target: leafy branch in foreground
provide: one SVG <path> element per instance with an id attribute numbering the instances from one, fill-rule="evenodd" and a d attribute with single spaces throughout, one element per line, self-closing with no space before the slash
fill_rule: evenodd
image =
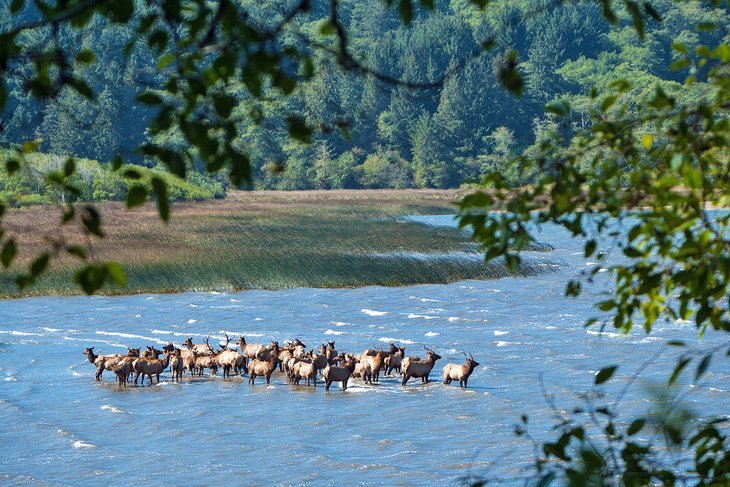
<path id="1" fill-rule="evenodd" d="M 482 183 L 491 189 L 464 197 L 460 207 L 460 226 L 472 228 L 473 239 L 483 246 L 487 260 L 503 257 L 511 269 L 520 264 L 519 251 L 534 242 L 534 232 L 543 224 L 559 225 L 584 242 L 584 257 L 598 261 L 592 270 L 567 283 L 565 295 L 576 296 L 605 269 L 613 281 L 611 293 L 595 306 L 609 315 L 611 325 L 626 334 L 638 323 L 648 334 L 659 319 L 677 323 L 693 319 L 701 337 L 708 328 L 730 333 L 729 283 L 730 275 L 730 212 L 722 209 L 730 206 L 730 46 L 724 41 L 712 46 L 696 47 L 697 61 L 689 61 L 689 49 L 677 41 L 672 47 L 678 56 L 672 68 L 679 70 L 692 66 L 709 68 L 707 78 L 698 80 L 693 67 L 680 90 L 658 84 L 648 102 L 637 101 L 630 94 L 630 82 L 616 79 L 607 92 L 592 91 L 597 107 L 589 121 L 574 125 L 567 135 L 554 134 L 537 148 L 513 161 L 532 183 L 526 187 L 512 187 L 501 173 L 489 174 Z M 708 370 L 714 355 L 730 349 L 726 343 L 712 349 L 680 355 L 665 385 L 656 388 L 654 401 L 661 407 L 655 414 L 628 422 L 625 428 L 617 422 L 620 400 L 626 389 L 608 406 L 596 404 L 604 395 L 595 392 L 583 395 L 585 406 L 563 415 L 555 405 L 557 440 L 540 444 L 534 466 L 534 484 L 543 486 L 559 479 L 570 485 L 727 485 L 730 480 L 730 460 L 726 418 L 700 419 L 680 409 L 678 400 L 670 399 L 671 390 L 684 370 L 696 359 L 695 382 Z M 573 113 L 570 104 L 562 100 L 546 107 L 564 126 L 571 126 Z M 675 448 L 695 451 L 692 465 L 662 458 L 663 451 Z M 666 449 L 657 448 L 652 439 L 638 435 L 650 425 L 666 440 Z M 595 385 L 608 381 L 616 371 L 615 365 L 597 372 Z M 529 437 L 526 416 L 516 430 L 518 435 Z M 670 346 L 685 347 L 684 342 L 669 342 Z M 590 319 L 586 326 L 599 324 L 599 319 Z"/>

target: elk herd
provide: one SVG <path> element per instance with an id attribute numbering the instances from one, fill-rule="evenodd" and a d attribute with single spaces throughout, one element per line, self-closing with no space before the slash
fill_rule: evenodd
<path id="1" fill-rule="evenodd" d="M 129 348 L 126 354 L 97 355 L 92 346 L 83 352 L 96 368 L 95 380 L 100 381 L 105 370 L 113 372 L 120 386 L 127 386 L 130 380 L 136 385 L 141 376 L 141 385 L 147 375 L 151 384 L 154 377 L 159 383 L 161 373 L 169 368 L 171 381 L 180 381 L 186 372 L 192 377 L 204 375 L 206 368 L 212 376 L 221 371 L 223 378 L 248 374 L 248 384 L 254 385 L 257 378 L 261 377 L 269 384 L 273 373 L 277 371 L 284 375 L 288 384 L 299 385 L 305 379 L 307 385 L 316 386 L 318 378 L 324 381 L 326 391 L 334 383 L 340 383 L 343 390 L 347 389 L 348 381 L 352 378 L 357 378 L 368 384 L 379 383 L 381 372 L 385 376 L 395 372 L 402 375 L 401 383 L 404 387 L 411 378 L 420 378 L 423 383 L 428 383 L 430 373 L 441 356 L 425 346 L 426 357 L 405 356 L 405 347 L 399 347 L 391 343 L 388 352 L 381 348 L 367 349 L 358 355 L 336 351 L 334 341 L 324 344 L 317 350 L 307 350 L 306 345 L 297 338 L 281 346 L 276 340 L 267 346 L 247 343 L 243 335 L 235 342 L 236 348 L 228 348 L 232 339 L 225 334 L 226 341 L 216 349 L 209 343 L 209 337 L 201 344 L 194 344 L 192 337 L 185 340 L 178 349 L 171 341 L 160 350 L 148 345 L 144 351 L 139 348 Z M 466 361 L 462 364 L 447 364 L 443 369 L 443 384 L 449 384 L 456 379 L 462 387 L 467 387 L 468 378 L 479 364 L 470 354 L 464 353 Z"/>

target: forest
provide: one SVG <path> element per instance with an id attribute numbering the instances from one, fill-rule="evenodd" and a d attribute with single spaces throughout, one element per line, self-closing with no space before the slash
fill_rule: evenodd
<path id="1" fill-rule="evenodd" d="M 434 13 L 414 9 L 412 21 L 404 27 L 400 12 L 376 0 L 344 0 L 338 3 L 341 20 L 347 28 L 350 51 L 363 67 L 384 75 L 385 80 L 344 69 L 325 48 L 315 52 L 317 70 L 311 78 L 297 84 L 289 95 L 266 87 L 264 96 L 252 96 L 245 80 L 226 88 L 238 103 L 229 113 L 238 130 L 237 145 L 250 159 L 254 189 L 455 188 L 479 181 L 484 173 L 497 170 L 513 185 L 529 184 L 536 176 L 513 163 L 515 154 L 535 152 L 557 132 L 566 137 L 592 123 L 590 115 L 623 106 L 622 100 L 632 100 L 629 110 L 654 97 L 657 85 L 681 103 L 704 97 L 711 89 L 703 81 L 710 66 L 692 60 L 696 46 L 716 44 L 726 36 L 730 18 L 726 9 L 713 9 L 705 3 L 660 1 L 653 4 L 664 21 L 647 23 L 645 39 L 640 40 L 627 12 L 621 10 L 616 28 L 604 21 L 599 3 L 588 2 L 564 3 L 528 0 L 497 3 L 483 12 L 466 0 L 437 1 Z M 57 48 L 75 56 L 76 70 L 96 96 L 90 100 L 66 86 L 55 99 L 38 101 L 27 87 L 33 66 L 16 68 L 7 80 L 7 102 L 0 116 L 0 143 L 8 149 L 33 140 L 42 160 L 71 156 L 96 161 L 99 167 L 119 156 L 131 164 L 153 167 L 159 162 L 136 151 L 145 142 L 178 149 L 187 143 L 177 127 L 153 133 L 147 128 L 159 108 L 145 103 L 142 94 L 163 87 L 167 76 L 152 42 L 135 44 L 128 56 L 124 55 L 126 44 L 136 35 L 135 23 L 115 24 L 98 15 L 82 31 L 64 25 L 56 38 L 47 30 L 26 30 L 19 40 L 29 54 L 57 41 Z M 327 6 L 314 3 L 310 11 L 293 19 L 282 34 L 293 47 L 326 29 Z M 0 175 L 0 191 L 7 203 L 18 204 L 20 192 L 31 202 L 42 202 L 52 197 L 26 173 L 9 178 L 3 169 Z M 286 11 L 279 2 L 243 0 L 240 5 L 262 26 L 275 25 Z M 205 165 L 188 169 L 202 196 L 222 195 L 227 179 L 208 176 Z M 308 143 L 293 139 L 287 126 L 286 113 L 300 113 L 313 132 L 304 136 Z M 11 16 L 7 2 L 0 13 L 0 31 L 33 17 L 32 5 Z M 505 90 L 501 67 L 513 62 L 523 77 L 514 91 L 523 93 L 519 98 Z M 84 200 L 121 199 L 125 189 L 93 188 L 92 177 Z M 595 95 L 614 89 L 622 81 L 631 86 L 609 102 Z M 726 28 L 698 30 L 693 26 L 711 22 Z M 689 87 L 682 83 L 689 72 L 698 80 Z M 197 199 L 184 192 L 176 192 L 172 199 Z M 85 58 L 94 50 L 94 63 Z"/>

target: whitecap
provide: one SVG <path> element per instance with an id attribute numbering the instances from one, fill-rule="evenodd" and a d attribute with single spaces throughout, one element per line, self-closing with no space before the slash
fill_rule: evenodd
<path id="1" fill-rule="evenodd" d="M 711 387 L 710 387 L 709 386 L 709 390 L 715 392 L 728 392 L 726 391 L 725 390 Z"/>
<path id="2" fill-rule="evenodd" d="M 366 314 L 370 316 L 381 316 L 389 314 L 389 312 L 383 311 L 377 311 L 369 309 L 361 309 L 361 312 Z"/>
<path id="3" fill-rule="evenodd" d="M 595 266 L 598 264 L 595 262 L 589 262 L 591 261 L 585 263 L 587 264 L 584 265 L 591 267 Z"/>
<path id="4" fill-rule="evenodd" d="M 61 329 L 57 329 L 48 327 L 42 327 L 39 329 L 45 330 L 43 331 L 53 332 L 57 332 L 62 331 Z"/>
<path id="5" fill-rule="evenodd" d="M 272 385 L 269 385 L 265 388 L 270 389 L 276 389 L 276 386 Z"/>
<path id="6" fill-rule="evenodd" d="M 460 320 L 460 318 L 456 317 L 449 317 L 448 320 L 450 322 L 454 322 Z"/>
<path id="7" fill-rule="evenodd" d="M 435 336 L 439 336 L 440 334 L 436 332 L 428 332 L 423 336 L 431 337 Z"/>
<path id="8" fill-rule="evenodd" d="M 346 332 L 331 330 L 333 329 L 329 329 L 324 332 L 325 335 L 342 335 L 346 333 Z"/>
<path id="9" fill-rule="evenodd" d="M 7 334 L 15 336 L 44 336 L 43 334 L 35 333 L 10 330 L 4 331 L 6 330 L 0 330 L 0 334 Z"/>
<path id="10" fill-rule="evenodd" d="M 550 330 L 558 329 L 556 328 L 558 327 L 553 325 L 549 325 L 545 327 L 545 329 Z"/>
<path id="11" fill-rule="evenodd" d="M 108 410 L 113 413 L 117 414 L 122 413 L 124 413 L 125 412 L 120 409 L 111 405 L 103 405 L 99 408 L 103 410 Z"/>
<path id="12" fill-rule="evenodd" d="M 512 343 L 511 342 L 501 341 L 497 341 L 496 344 L 497 347 L 503 347 L 508 345 Z"/>
<path id="13" fill-rule="evenodd" d="M 442 301 L 434 299 L 426 298 L 420 298 L 420 301 L 423 302 L 440 302 Z"/>
<path id="14" fill-rule="evenodd" d="M 187 322 L 187 324 L 193 324 L 197 322 L 197 320 L 193 319 L 189 319 Z"/>
<path id="15" fill-rule="evenodd" d="M 190 302 L 189 307 L 196 308 L 199 306 L 191 303 Z"/>
<path id="16" fill-rule="evenodd" d="M 504 331 L 496 330 L 492 333 L 496 336 L 500 336 L 505 335 L 510 333 L 506 331 Z"/>
<path id="17" fill-rule="evenodd" d="M 259 317 L 257 317 L 253 320 L 256 321 L 263 321 L 263 318 Z"/>
<path id="18" fill-rule="evenodd" d="M 153 297 L 147 297 L 146 300 L 151 301 L 151 300 L 155 300 L 157 298 Z"/>
<path id="19" fill-rule="evenodd" d="M 233 299 L 230 299 L 230 303 L 231 302 L 237 303 L 242 301 L 235 299 L 231 298 Z"/>
<path id="20" fill-rule="evenodd" d="M 335 326 L 343 326 L 348 325 L 351 323 L 343 322 L 330 322 Z"/>
<path id="21" fill-rule="evenodd" d="M 421 315 L 410 313 L 408 316 L 409 319 L 413 319 L 420 318 L 428 320 L 438 318 L 435 316 L 425 315 Z"/>
<path id="22" fill-rule="evenodd" d="M 173 332 L 162 330 L 153 329 L 152 331 L 151 329 L 151 333 L 156 334 L 164 334 L 166 335 L 173 334 Z"/>
<path id="23" fill-rule="evenodd" d="M 97 330 L 95 333 L 100 335 L 113 336 L 117 336 L 123 338 L 138 339 L 151 341 L 160 344 L 167 344 L 167 342 L 156 338 L 139 335 L 123 333 L 119 332 L 111 332 L 101 331 Z"/>
<path id="24" fill-rule="evenodd" d="M 73 448 L 78 449 L 84 448 L 85 449 L 96 448 L 96 445 L 78 440 L 73 443 Z"/>
<path id="25" fill-rule="evenodd" d="M 18 380 L 17 378 L 12 375 L 9 375 L 4 378 L 4 381 L 9 382 L 17 382 Z"/>
<path id="26" fill-rule="evenodd" d="M 593 335 L 600 336 L 604 336 L 612 338 L 616 338 L 625 337 L 629 335 L 624 335 L 619 333 L 605 332 L 589 330 L 586 330 L 586 333 Z"/>
<path id="27" fill-rule="evenodd" d="M 140 318 L 143 316 L 140 314 L 136 314 L 135 316 L 136 318 Z"/>
<path id="28" fill-rule="evenodd" d="M 387 342 L 397 342 L 407 344 L 414 344 L 418 343 L 408 339 L 403 339 L 386 337 L 382 337 L 378 339 L 380 340 L 378 341 L 383 342 L 389 343 Z"/>

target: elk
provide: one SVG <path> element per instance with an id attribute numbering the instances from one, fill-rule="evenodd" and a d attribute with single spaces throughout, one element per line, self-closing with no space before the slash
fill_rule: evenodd
<path id="1" fill-rule="evenodd" d="M 181 354 L 183 352 L 178 348 L 174 348 L 170 355 L 170 359 L 171 379 L 174 380 L 180 381 L 182 378 L 184 367 L 184 361 Z"/>
<path id="2" fill-rule="evenodd" d="M 271 375 L 276 368 L 279 362 L 279 348 L 277 343 L 271 351 L 268 361 L 264 361 L 257 359 L 252 360 L 248 367 L 249 371 L 249 384 L 254 385 L 257 376 L 264 376 L 266 379 L 266 383 L 269 384 Z"/>
<path id="3" fill-rule="evenodd" d="M 336 381 L 342 383 L 342 390 L 347 390 L 347 383 L 357 364 L 355 361 L 349 361 L 340 366 L 327 365 L 323 371 L 323 375 L 326 385 L 325 390 L 329 390 L 331 384 Z"/>
<path id="4" fill-rule="evenodd" d="M 442 358 L 432 350 L 425 347 L 427 354 L 427 358 L 422 361 L 418 361 L 414 360 L 409 357 L 402 362 L 403 374 L 402 385 L 405 386 L 408 380 L 412 377 L 421 377 L 423 383 L 429 383 L 429 375 L 437 360 Z"/>
<path id="5" fill-rule="evenodd" d="M 215 353 L 215 351 L 209 343 L 210 335 L 204 340 L 204 344 L 193 344 L 192 337 L 187 338 L 182 344 L 184 346 L 193 351 L 198 355 L 211 355 Z"/>
<path id="6" fill-rule="evenodd" d="M 242 367 L 245 374 L 248 370 L 248 359 L 255 359 L 257 354 L 264 348 L 262 344 L 247 344 L 245 339 L 243 336 L 239 336 L 239 338 L 236 344 L 239 345 L 243 358 L 241 362 Z"/>
<path id="7" fill-rule="evenodd" d="M 326 360 L 329 365 L 336 365 L 337 361 L 338 354 L 335 348 L 335 341 L 328 341 L 325 350 Z"/>
<path id="8" fill-rule="evenodd" d="M 386 352 L 381 349 L 377 349 L 374 354 L 371 354 L 371 350 L 366 350 L 360 357 L 360 363 L 369 363 L 371 368 L 372 376 L 375 382 L 379 382 L 379 377 L 380 371 L 383 365 L 383 358 Z"/>
<path id="9" fill-rule="evenodd" d="M 467 387 L 467 383 L 470 376 L 476 367 L 480 365 L 479 363 L 474 360 L 472 355 L 464 353 L 466 359 L 466 363 L 462 365 L 449 363 L 445 365 L 443 370 L 444 384 L 450 384 L 454 380 L 458 380 L 460 387 Z"/>
<path id="10" fill-rule="evenodd" d="M 160 374 L 168 367 L 170 358 L 170 352 L 165 351 L 163 355 L 163 359 L 156 359 L 140 358 L 133 360 L 132 367 L 135 372 L 134 383 L 137 384 L 137 380 L 140 375 L 142 375 L 142 385 L 144 382 L 144 376 L 147 375 L 150 379 L 150 383 L 154 382 L 151 376 L 155 375 L 159 384 Z"/>
<path id="11" fill-rule="evenodd" d="M 396 370 L 399 374 L 401 371 L 403 357 L 405 356 L 404 353 L 406 347 L 396 347 L 397 351 L 386 357 L 384 361 L 386 371 L 386 375 L 390 375 L 391 371 Z"/>
<path id="12" fill-rule="evenodd" d="M 316 386 L 316 379 L 319 368 L 317 366 L 323 361 L 319 358 L 323 356 L 311 352 L 311 359 L 307 361 L 300 359 L 293 359 L 294 362 L 290 370 L 292 381 L 295 385 L 299 385 L 300 380 L 303 378 L 307 378 L 307 385 L 310 385 L 310 380 L 313 380 L 315 388 Z"/>
<path id="13" fill-rule="evenodd" d="M 96 366 L 97 370 L 95 377 L 97 381 L 100 381 L 104 370 L 111 370 L 114 365 L 118 364 L 120 360 L 131 354 L 135 349 L 128 349 L 128 355 L 117 354 L 97 355 L 93 352 L 94 347 L 87 347 L 83 353 L 87 357 L 89 361 Z"/>
<path id="14" fill-rule="evenodd" d="M 140 357 L 143 358 L 147 358 L 158 359 L 159 357 L 163 352 L 163 351 L 157 349 L 153 346 L 147 346 L 147 349 L 143 352 L 141 353 Z"/>
<path id="15" fill-rule="evenodd" d="M 223 369 L 223 378 L 230 377 L 231 368 L 237 370 L 241 355 L 235 350 L 229 350 L 227 347 L 231 340 L 226 333 L 225 335 L 226 341 L 225 345 L 220 345 L 221 350 L 216 357 L 217 362 Z"/>
<path id="16" fill-rule="evenodd" d="M 132 371 L 132 362 L 136 359 L 133 357 L 125 357 L 114 365 L 111 366 L 111 370 L 113 371 L 116 376 L 117 382 L 120 387 L 126 386 L 128 383 L 129 377 Z"/>
<path id="17" fill-rule="evenodd" d="M 217 359 L 217 355 L 204 355 L 200 356 L 196 355 L 195 357 L 194 370 L 197 372 L 198 376 L 202 376 L 205 368 L 211 369 L 211 375 L 217 375 L 217 370 L 219 365 Z"/>

